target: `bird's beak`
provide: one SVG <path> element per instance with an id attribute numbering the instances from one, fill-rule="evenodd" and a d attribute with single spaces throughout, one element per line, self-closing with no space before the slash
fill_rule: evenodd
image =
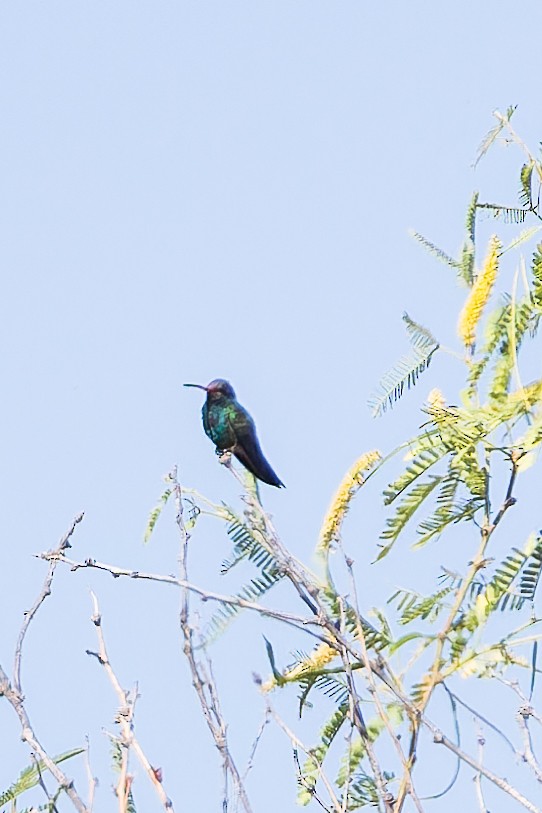
<path id="1" fill-rule="evenodd" d="M 207 391 L 207 387 L 197 384 L 186 383 L 182 386 L 188 387 L 192 387 L 201 389 L 205 391 Z"/>

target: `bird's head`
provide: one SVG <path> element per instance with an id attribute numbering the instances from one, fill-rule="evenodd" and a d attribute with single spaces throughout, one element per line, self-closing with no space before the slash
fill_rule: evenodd
<path id="1" fill-rule="evenodd" d="M 210 400 L 217 400 L 223 397 L 235 399 L 235 392 L 229 381 L 222 379 L 215 379 L 206 386 L 195 384 L 186 384 L 183 386 L 199 388 L 206 391 L 207 395 Z"/>

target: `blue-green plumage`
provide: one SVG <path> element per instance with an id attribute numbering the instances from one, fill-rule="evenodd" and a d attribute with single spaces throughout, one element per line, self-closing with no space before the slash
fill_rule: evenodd
<path id="1" fill-rule="evenodd" d="M 199 385 L 184 385 L 197 387 L 206 391 L 207 397 L 202 412 L 204 430 L 220 452 L 229 451 L 256 477 L 262 481 L 277 487 L 284 485 L 273 470 L 263 454 L 258 440 L 254 423 L 250 415 L 236 399 L 233 387 L 224 379 L 215 379 L 206 387 Z"/>

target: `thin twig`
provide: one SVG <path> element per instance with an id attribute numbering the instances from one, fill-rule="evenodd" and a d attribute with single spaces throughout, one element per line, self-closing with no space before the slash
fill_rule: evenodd
<path id="1" fill-rule="evenodd" d="M 450 632 L 473 581 L 478 573 L 486 564 L 485 554 L 491 537 L 497 527 L 510 507 L 516 503 L 513 492 L 518 470 L 518 464 L 522 453 L 512 452 L 510 456 L 511 471 L 506 493 L 502 504 L 492 522 L 490 517 L 491 507 L 489 492 L 490 474 L 488 464 L 486 464 L 485 505 L 485 519 L 480 531 L 481 537 L 479 547 L 467 574 L 456 593 L 454 602 L 441 631 L 437 637 L 436 649 L 430 672 L 431 677 L 424 691 L 424 696 L 419 708 L 420 712 L 424 713 L 432 696 L 435 687 L 441 680 L 442 655 Z M 413 737 L 417 735 L 417 730 L 413 729 Z"/>
<path id="2" fill-rule="evenodd" d="M 533 751 L 531 734 L 529 726 L 529 719 L 532 715 L 532 707 L 529 705 L 523 705 L 519 710 L 517 716 L 518 725 L 522 734 L 523 746 L 523 750 L 522 757 L 523 761 L 527 763 L 533 772 L 538 782 L 542 783 L 542 770 Z"/>
<path id="3" fill-rule="evenodd" d="M 253 766 L 255 755 L 266 728 L 270 721 L 270 713 L 268 708 L 266 708 L 263 719 L 259 727 L 250 752 L 246 767 L 242 775 L 243 783 Z"/>
<path id="4" fill-rule="evenodd" d="M 298 785 L 306 790 L 309 794 L 312 800 L 316 802 L 326 813 L 332 813 L 331 809 L 327 806 L 319 796 L 314 785 L 311 784 L 303 774 L 300 762 L 297 748 L 293 748 L 293 755 L 296 769 Z"/>
<path id="5" fill-rule="evenodd" d="M 289 727 L 268 702 L 269 711 L 273 719 L 279 727 L 289 739 L 294 750 L 301 750 L 304 754 L 310 758 L 312 763 L 316 768 L 318 772 L 318 778 L 321 779 L 329 795 L 333 808 L 336 813 L 341 813 L 341 805 L 334 791 L 331 783 L 325 773 L 321 764 L 317 762 L 313 751 L 307 747 Z M 317 798 L 315 790 L 303 783 L 313 798 Z M 327 809 L 326 805 L 322 801 L 318 799 L 321 806 Z"/>
<path id="6" fill-rule="evenodd" d="M 531 813 L 542 813 L 541 809 L 531 802 L 516 789 L 505 780 L 490 771 L 447 738 L 440 729 L 423 716 L 422 723 L 433 733 L 433 741 L 437 744 L 441 744 L 458 756 L 463 761 L 517 801 Z"/>
<path id="7" fill-rule="evenodd" d="M 524 694 L 517 680 L 510 681 L 499 675 L 495 675 L 497 680 L 514 691 L 522 702 L 522 705 L 529 705 L 530 709 L 530 716 L 540 724 L 542 725 L 542 718 L 530 704 L 529 698 Z"/>
<path id="8" fill-rule="evenodd" d="M 93 605 L 92 621 L 96 629 L 98 640 L 98 653 L 87 650 L 87 654 L 95 657 L 104 668 L 111 684 L 119 700 L 119 709 L 117 718 L 122 734 L 121 748 L 127 752 L 131 747 L 152 784 L 159 799 L 165 810 L 173 813 L 174 809 L 171 801 L 164 790 L 159 771 L 153 768 L 145 754 L 135 734 L 133 725 L 134 707 L 137 697 L 137 689 L 131 696 L 122 688 L 109 660 L 102 628 L 102 619 L 96 595 L 91 590 L 91 597 Z M 121 789 L 121 797 L 127 798 L 129 794 L 131 781 L 127 773 L 127 759 L 125 764 L 123 755 L 123 761 L 121 767 L 121 776 L 124 775 L 124 785 Z"/>
<path id="9" fill-rule="evenodd" d="M 85 762 L 88 781 L 89 788 L 88 799 L 88 807 L 89 813 L 92 813 L 93 809 L 96 787 L 98 783 L 92 772 L 90 758 L 90 740 L 87 734 L 86 742 L 87 740 L 87 745 L 85 753 Z"/>
<path id="10" fill-rule="evenodd" d="M 38 555 L 44 560 L 58 562 L 70 566 L 72 571 L 87 568 L 95 569 L 109 573 L 114 577 L 126 577 L 136 580 L 143 580 L 169 584 L 191 592 L 201 597 L 202 601 L 213 601 L 253 611 L 303 630 L 314 637 L 323 640 L 318 634 L 311 631 L 306 627 L 322 625 L 314 616 L 305 618 L 295 614 L 274 610 L 236 596 L 216 593 L 199 587 L 184 579 L 180 579 L 173 576 L 131 570 L 90 559 L 83 561 L 77 561 L 59 555 L 55 552 L 49 552 Z"/>
<path id="11" fill-rule="evenodd" d="M 386 728 L 403 767 L 403 775 L 393 809 L 395 813 L 401 812 L 407 793 L 411 795 L 418 813 L 423 813 L 423 808 L 414 788 L 412 778 L 412 771 L 416 757 L 416 749 L 410 751 L 408 759 L 405 755 L 399 739 L 380 698 L 371 666 L 362 625 L 360 621 L 360 611 L 357 592 L 357 588 L 353 570 L 353 561 L 345 555 L 345 562 L 349 575 L 350 585 L 354 601 L 354 607 L 356 614 L 356 632 L 360 645 L 363 662 L 366 668 L 367 679 L 369 686 L 369 691 L 374 700 L 379 714 Z"/>
<path id="12" fill-rule="evenodd" d="M 231 777 L 238 797 L 246 813 L 252 813 L 252 809 L 241 777 L 229 748 L 227 736 L 227 727 L 221 711 L 218 694 L 210 665 L 208 672 L 200 661 L 196 659 L 193 641 L 193 630 L 189 621 L 189 584 L 187 574 L 188 546 L 189 536 L 184 525 L 182 493 L 175 466 L 170 475 L 175 495 L 176 519 L 180 537 L 180 548 L 179 559 L 180 575 L 179 584 L 182 588 L 181 595 L 180 626 L 184 641 L 183 650 L 189 665 L 194 686 L 207 724 L 222 760 L 224 775 L 224 787 L 223 812 L 227 811 L 228 799 L 227 779 Z"/>
<path id="13" fill-rule="evenodd" d="M 49 567 L 48 572 L 41 591 L 30 610 L 25 613 L 24 620 L 19 635 L 16 647 L 13 674 L 13 685 L 17 692 L 22 693 L 21 686 L 21 671 L 22 651 L 24 640 L 30 624 L 42 604 L 51 593 L 51 588 L 54 575 L 59 559 L 63 556 L 63 552 L 71 546 L 70 539 L 74 532 L 77 525 L 82 521 L 84 514 L 82 513 L 74 518 L 70 528 L 67 532 L 61 539 L 58 546 L 54 550 L 50 552 Z"/>
<path id="14" fill-rule="evenodd" d="M 482 774 L 480 770 L 475 773 L 474 780 L 478 802 L 480 809 L 480 813 L 488 813 L 483 794 L 482 785 Z M 481 728 L 478 723 L 477 743 L 478 741 L 478 761 L 479 765 L 482 765 L 485 742 Z"/>
<path id="15" fill-rule="evenodd" d="M 38 784 L 43 790 L 46 796 L 48 801 L 49 813 L 58 813 L 58 809 L 56 805 L 56 799 L 51 796 L 46 786 L 44 778 L 41 769 L 39 760 L 36 759 L 35 755 L 33 755 L 33 760 L 38 776 Z M 60 791 L 60 789 L 57 789 L 57 795 Z"/>
<path id="16" fill-rule="evenodd" d="M 34 754 L 42 761 L 56 781 L 60 791 L 64 791 L 69 798 L 78 813 L 89 813 L 89 810 L 77 792 L 74 783 L 62 770 L 47 753 L 37 738 L 24 705 L 24 698 L 21 682 L 21 672 L 23 645 L 29 625 L 46 598 L 51 592 L 51 587 L 57 561 L 62 557 L 62 552 L 70 546 L 70 539 L 77 524 L 84 518 L 82 514 L 75 518 L 66 534 L 62 538 L 53 553 L 56 560 L 51 562 L 43 587 L 32 607 L 26 614 L 20 631 L 15 651 L 13 685 L 4 670 L 0 665 L 0 696 L 4 696 L 13 708 L 20 722 L 22 729 L 21 739 L 29 745 Z"/>
<path id="17" fill-rule="evenodd" d="M 360 736 L 372 771 L 378 795 L 378 806 L 380 811 L 383 802 L 385 813 L 393 813 L 393 795 L 388 791 L 386 782 L 375 753 L 372 742 L 363 717 L 360 700 L 355 683 L 352 667 L 347 649 L 342 644 L 340 651 L 346 678 L 348 690 L 348 697 L 350 709 L 350 717 Z M 344 599 L 340 598 L 341 622 L 341 633 L 345 628 Z"/>

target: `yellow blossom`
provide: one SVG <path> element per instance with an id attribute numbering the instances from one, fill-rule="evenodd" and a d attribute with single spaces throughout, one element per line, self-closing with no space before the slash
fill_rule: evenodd
<path id="1" fill-rule="evenodd" d="M 427 400 L 428 404 L 431 409 L 442 409 L 445 405 L 445 400 L 443 395 L 441 391 L 437 388 L 433 388 L 428 395 Z"/>
<path id="2" fill-rule="evenodd" d="M 320 643 L 306 659 L 289 669 L 282 677 L 281 683 L 286 682 L 294 682 L 306 673 L 322 669 L 339 654 L 337 650 L 325 643 Z M 279 681 L 272 677 L 262 684 L 261 688 L 262 692 L 266 693 L 270 691 L 278 685 Z"/>
<path id="3" fill-rule="evenodd" d="M 484 307 L 489 299 L 498 271 L 498 264 L 501 248 L 501 243 L 497 236 L 493 235 L 490 239 L 487 255 L 482 269 L 472 287 L 459 317 L 458 332 L 466 348 L 473 348 L 475 341 L 476 329 Z"/>
<path id="4" fill-rule="evenodd" d="M 380 453 L 375 450 L 363 454 L 354 464 L 345 476 L 333 500 L 324 520 L 320 533 L 317 551 L 320 555 L 326 555 L 332 543 L 338 539 L 341 526 L 352 499 L 364 481 L 363 473 L 373 467 L 381 458 Z"/>

